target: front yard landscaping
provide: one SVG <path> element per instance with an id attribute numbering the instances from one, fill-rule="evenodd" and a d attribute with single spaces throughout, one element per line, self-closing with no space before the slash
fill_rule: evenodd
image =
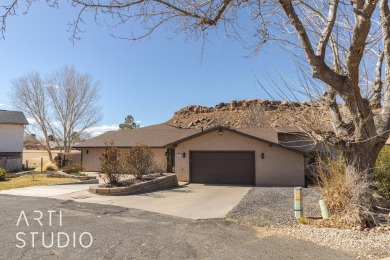
<path id="1" fill-rule="evenodd" d="M 120 149 L 116 148 L 113 142 L 106 142 L 106 149 L 99 158 L 101 161 L 101 169 L 103 173 L 102 177 L 105 182 L 105 184 L 90 187 L 89 191 L 96 194 L 113 195 L 127 195 L 148 192 L 161 189 L 165 189 L 178 187 L 178 182 L 176 174 L 163 174 L 163 172 L 166 167 L 162 166 L 157 167 L 152 150 L 146 146 L 131 147 L 126 154 L 123 154 Z"/>
<path id="2" fill-rule="evenodd" d="M 380 208 L 373 215 L 378 226 L 374 228 L 363 228 L 351 227 L 342 229 L 333 227 L 324 220 L 320 220 L 321 214 L 318 201 L 322 198 L 321 189 L 317 187 L 306 188 L 302 190 L 303 196 L 303 213 L 307 220 L 306 224 L 301 224 L 294 218 L 293 195 L 294 193 L 293 188 L 283 188 L 275 187 L 271 188 L 261 187 L 253 187 L 237 206 L 228 214 L 227 219 L 243 225 L 253 227 L 258 230 L 260 235 L 267 234 L 271 232 L 277 234 L 288 235 L 322 245 L 354 254 L 359 259 L 377 259 L 389 256 L 390 248 L 390 209 Z M 318 226 L 321 222 L 328 225 Z"/>
<path id="3" fill-rule="evenodd" d="M 0 190 L 7 190 L 11 189 L 28 187 L 32 186 L 36 186 L 53 184 L 57 184 L 74 182 L 78 181 L 73 178 L 56 178 L 48 177 L 47 174 L 34 174 L 34 181 L 32 174 L 22 176 L 8 179 L 0 182 Z"/>

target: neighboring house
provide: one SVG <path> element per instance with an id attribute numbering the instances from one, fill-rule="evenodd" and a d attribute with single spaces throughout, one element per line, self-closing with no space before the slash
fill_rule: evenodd
<path id="1" fill-rule="evenodd" d="M 269 186 L 305 186 L 305 168 L 308 154 L 306 150 L 294 146 L 290 147 L 280 142 L 281 136 L 295 133 L 297 129 L 281 128 L 269 128 L 233 129 L 222 127 L 217 127 L 205 130 L 197 129 L 184 129 L 162 124 L 127 131 L 111 131 L 74 146 L 74 147 L 82 152 L 82 165 L 86 171 L 100 171 L 100 162 L 99 157 L 105 149 L 107 142 L 114 141 L 114 146 L 126 152 L 126 148 L 141 145 L 149 146 L 153 151 L 156 161 L 167 161 L 167 171 L 176 173 L 179 181 L 185 181 L 197 183 Z"/>
<path id="2" fill-rule="evenodd" d="M 28 125 L 28 121 L 22 112 L 14 111 L 0 110 L 0 167 L 5 169 L 7 171 L 16 171 L 21 169 L 22 167 L 23 140 L 24 136 L 24 129 L 25 125 Z"/>
<path id="3" fill-rule="evenodd" d="M 51 150 L 62 150 L 64 146 L 64 143 L 61 141 L 49 141 L 49 146 Z"/>

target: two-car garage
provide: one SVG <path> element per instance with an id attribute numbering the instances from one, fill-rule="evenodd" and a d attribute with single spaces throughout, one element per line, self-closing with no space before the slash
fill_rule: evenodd
<path id="1" fill-rule="evenodd" d="M 221 184 L 244 185 L 255 185 L 255 151 L 190 151 L 190 181 L 194 183 Z"/>
<path id="2" fill-rule="evenodd" d="M 277 143 L 262 139 L 255 136 L 248 129 L 247 133 L 243 130 L 239 130 L 224 128 L 214 128 L 175 142 L 169 146 L 175 149 L 175 171 L 180 181 L 203 184 L 240 185 L 263 186 L 300 186 L 304 185 L 304 157 L 301 152 L 284 147 Z"/>

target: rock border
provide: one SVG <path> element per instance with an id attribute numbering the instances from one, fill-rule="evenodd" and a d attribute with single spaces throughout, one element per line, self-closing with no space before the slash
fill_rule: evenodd
<path id="1" fill-rule="evenodd" d="M 178 182 L 176 174 L 163 174 L 165 175 L 152 180 L 134 184 L 130 186 L 124 187 L 119 187 L 107 188 L 99 187 L 99 185 L 89 186 L 89 192 L 100 195 L 129 195 L 149 192 L 157 190 L 173 188 L 178 187 Z"/>
<path id="2" fill-rule="evenodd" d="M 71 178 L 79 181 L 74 182 L 62 183 L 53 185 L 63 185 L 82 184 L 98 184 L 99 182 L 99 181 L 96 176 L 79 176 L 68 174 L 64 172 L 60 171 L 54 171 L 56 172 L 48 173 L 48 175 L 52 175 L 52 177 L 63 178 Z"/>

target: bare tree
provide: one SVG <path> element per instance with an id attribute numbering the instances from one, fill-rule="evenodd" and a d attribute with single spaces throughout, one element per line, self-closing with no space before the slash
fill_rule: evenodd
<path id="1" fill-rule="evenodd" d="M 53 119 L 57 122 L 58 126 L 55 124 L 51 124 L 51 128 L 58 139 L 62 140 L 65 152 L 70 151 L 73 144 L 78 140 L 80 135 L 88 128 L 93 126 L 101 120 L 101 108 L 97 103 L 99 97 L 97 83 L 93 83 L 93 79 L 90 75 L 78 73 L 73 66 L 64 66 L 63 68 L 49 76 L 47 80 L 47 92 L 50 99 L 53 112 Z"/>
<path id="2" fill-rule="evenodd" d="M 23 112 L 35 121 L 32 127 L 36 127 L 43 134 L 43 139 L 42 144 L 48 152 L 50 160 L 53 160 L 52 153 L 50 147 L 50 141 L 54 139 L 59 147 L 63 148 L 65 152 L 69 151 L 74 143 L 80 140 L 80 137 L 84 135 L 86 129 L 96 124 L 101 118 L 101 108 L 98 104 L 98 88 L 90 75 L 78 73 L 74 68 L 65 66 L 60 70 L 50 75 L 45 82 L 38 72 L 32 72 L 18 78 L 11 80 L 12 88 L 10 94 L 11 101 L 15 108 Z"/>
<path id="3" fill-rule="evenodd" d="M 365 187 L 353 195 L 352 203 L 359 213 L 362 208 L 369 209 L 373 207 L 371 192 L 368 185 L 371 181 L 374 165 L 380 151 L 389 135 L 390 123 L 390 13 L 388 0 L 356 0 L 352 1 L 326 0 L 311 1 L 299 0 L 252 0 L 244 1 L 222 0 L 154 0 L 150 1 L 140 0 L 107 1 L 101 0 L 72 0 L 73 6 L 79 9 L 79 13 L 74 22 L 72 29 L 74 39 L 82 31 L 83 17 L 86 12 L 92 12 L 98 23 L 106 21 L 100 16 L 113 18 L 111 26 L 141 24 L 143 31 L 136 27 L 134 33 L 141 33 L 123 37 L 132 40 L 138 40 L 150 35 L 160 27 L 164 26 L 172 31 L 174 35 L 183 33 L 190 37 L 205 39 L 209 29 L 219 25 L 231 37 L 236 39 L 249 46 L 255 39 L 254 52 L 258 51 L 263 44 L 271 42 L 292 54 L 303 71 L 309 70 L 313 79 L 323 84 L 326 91 L 321 98 L 330 111 L 333 131 L 322 132 L 318 128 L 307 132 L 314 140 L 332 145 L 341 151 L 345 159 L 347 180 L 351 180 L 352 185 Z M 13 4 L 5 5 L 1 18 L 3 29 L 8 15 L 13 13 L 17 0 L 13 0 Z M 254 38 L 246 37 L 245 30 L 249 28 L 255 28 Z M 340 111 L 340 101 L 346 107 L 346 117 Z M 366 221 L 360 213 L 361 222 Z"/>
<path id="4" fill-rule="evenodd" d="M 268 116 L 266 115 L 264 106 L 258 105 L 253 105 L 253 104 L 248 107 L 248 110 L 245 115 L 244 120 L 245 126 L 249 128 L 266 127 L 270 126 L 270 120 Z"/>
<path id="5" fill-rule="evenodd" d="M 10 95 L 10 99 L 13 106 L 19 110 L 24 112 L 27 116 L 32 118 L 35 121 L 32 127 L 37 127 L 43 135 L 45 141 L 40 142 L 47 151 L 51 161 L 53 160 L 49 142 L 50 128 L 48 124 L 50 120 L 50 115 L 47 92 L 46 93 L 45 85 L 39 73 L 35 72 L 32 72 L 11 80 L 12 89 Z"/>

